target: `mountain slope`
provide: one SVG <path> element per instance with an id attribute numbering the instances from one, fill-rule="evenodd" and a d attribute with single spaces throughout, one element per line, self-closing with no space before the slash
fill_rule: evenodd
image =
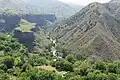
<path id="1" fill-rule="evenodd" d="M 74 5 L 76 6 L 72 5 L 69 5 L 65 3 L 63 3 L 57 0 L 25 0 L 26 2 L 32 5 L 37 7 L 38 8 L 40 12 L 51 13 L 52 13 L 59 17 L 68 17 L 72 15 L 80 10 L 82 6 L 78 6 Z"/>
<path id="2" fill-rule="evenodd" d="M 82 53 L 80 54 L 88 58 L 89 57 L 95 58 L 97 56 L 105 60 L 113 60 L 120 59 L 120 42 L 119 44 L 120 38 L 120 26 L 119 19 L 115 16 L 118 16 L 117 9 L 119 9 L 119 6 L 116 5 L 119 3 L 113 0 L 114 1 L 110 1 L 112 2 L 106 4 L 94 3 L 91 4 L 82 9 L 82 10 L 71 17 L 64 21 L 65 22 L 61 24 L 60 23 L 58 27 L 54 28 L 54 31 L 57 32 L 57 36 L 59 40 L 60 41 L 65 43 L 65 46 L 69 48 L 77 53 Z M 111 11 L 115 9 L 110 8 L 114 3 L 114 6 L 117 6 L 115 12 L 114 10 L 114 13 Z"/>
<path id="3" fill-rule="evenodd" d="M 20 10 L 23 11 L 34 11 L 35 8 L 33 6 L 29 5 L 22 0 L 0 0 L 0 9 L 4 10 L 9 9 L 20 11 Z"/>

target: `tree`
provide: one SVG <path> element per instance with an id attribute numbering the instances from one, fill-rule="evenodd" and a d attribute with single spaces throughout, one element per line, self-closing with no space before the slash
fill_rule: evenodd
<path id="1" fill-rule="evenodd" d="M 35 69 L 34 68 L 32 69 L 28 71 L 27 70 L 27 74 L 30 79 L 31 80 L 62 80 L 62 77 L 55 74 L 55 73 L 48 71 L 41 70 Z"/>
<path id="2" fill-rule="evenodd" d="M 62 66 L 61 66 L 63 70 L 68 71 L 73 71 L 73 67 L 72 63 L 65 61 Z"/>
<path id="3" fill-rule="evenodd" d="M 116 65 L 117 69 L 116 67 L 116 73 L 119 74 L 120 74 L 120 61 L 114 61 L 113 64 Z"/>
<path id="4" fill-rule="evenodd" d="M 94 68 L 98 70 L 105 71 L 106 69 L 106 64 L 105 63 L 101 61 L 97 61 L 96 63 L 95 61 Z"/>
<path id="5" fill-rule="evenodd" d="M 74 55 L 72 54 L 68 54 L 66 57 L 66 58 L 68 61 L 73 63 L 75 60 Z"/>
<path id="6" fill-rule="evenodd" d="M 107 68 L 107 73 L 116 73 L 117 65 L 112 63 L 108 63 Z"/>
<path id="7" fill-rule="evenodd" d="M 14 59 L 10 56 L 5 56 L 4 63 L 7 67 L 8 69 L 13 68 L 14 64 Z"/>
<path id="8" fill-rule="evenodd" d="M 62 57 L 64 58 L 70 53 L 68 49 L 64 47 L 63 48 L 59 48 L 58 51 L 64 55 Z"/>
<path id="9" fill-rule="evenodd" d="M 102 73 L 99 74 L 98 73 L 95 77 L 95 80 L 108 80 L 108 76 L 106 74 Z"/>
<path id="10" fill-rule="evenodd" d="M 45 57 L 41 57 L 37 55 L 34 55 L 29 58 L 29 63 L 33 66 L 37 66 L 46 65 L 47 63 L 46 58 Z"/>
<path id="11" fill-rule="evenodd" d="M 78 54 L 75 54 L 75 58 L 78 60 L 82 60 L 85 59 L 80 53 L 76 53 Z"/>
<path id="12" fill-rule="evenodd" d="M 83 61 L 78 67 L 74 68 L 74 70 L 76 73 L 77 74 L 82 76 L 86 76 L 88 74 L 88 70 L 92 68 L 92 67 L 89 61 Z"/>
<path id="13" fill-rule="evenodd" d="M 87 80 L 96 80 L 96 76 L 97 74 L 101 74 L 102 73 L 98 70 L 94 70 L 96 71 L 90 72 L 87 74 Z"/>
<path id="14" fill-rule="evenodd" d="M 118 80 L 118 79 L 117 75 L 113 73 L 109 73 L 108 76 L 108 80 Z"/>
<path id="15" fill-rule="evenodd" d="M 22 71 L 25 72 L 31 69 L 32 67 L 29 63 L 25 62 L 27 63 L 24 63 L 22 67 Z"/>
<path id="16" fill-rule="evenodd" d="M 71 77 L 69 80 L 83 80 L 83 78 L 82 77 L 78 75 L 78 76 Z"/>
<path id="17" fill-rule="evenodd" d="M 73 67 L 72 63 L 64 60 L 60 60 L 56 61 L 53 65 L 55 65 L 56 69 L 66 71 L 73 71 Z"/>
<path id="18" fill-rule="evenodd" d="M 0 80 L 10 80 L 9 75 L 6 73 L 3 72 L 5 71 L 0 70 Z"/>

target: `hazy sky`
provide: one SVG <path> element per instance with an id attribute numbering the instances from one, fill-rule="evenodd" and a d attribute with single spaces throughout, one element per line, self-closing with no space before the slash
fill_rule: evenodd
<path id="1" fill-rule="evenodd" d="M 66 3 L 70 3 L 80 5 L 86 5 L 90 3 L 95 2 L 105 3 L 111 1 L 109 0 L 58 0 Z"/>

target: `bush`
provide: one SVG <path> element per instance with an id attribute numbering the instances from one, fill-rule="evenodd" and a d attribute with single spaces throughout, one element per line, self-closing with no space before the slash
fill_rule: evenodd
<path id="1" fill-rule="evenodd" d="M 118 79 L 117 75 L 113 73 L 109 73 L 108 76 L 108 80 L 118 80 Z"/>
<path id="2" fill-rule="evenodd" d="M 57 69 L 61 71 L 63 70 L 64 71 L 73 71 L 73 67 L 72 63 L 64 60 L 59 60 L 54 63 L 54 64 Z"/>
<path id="3" fill-rule="evenodd" d="M 13 68 L 14 64 L 14 59 L 12 57 L 8 56 L 6 56 L 4 60 L 4 63 L 7 67 L 7 69 Z"/>
<path id="4" fill-rule="evenodd" d="M 94 67 L 93 65 L 94 69 L 95 69 L 103 71 L 106 71 L 106 64 L 105 63 L 101 61 L 97 61 L 96 63 L 95 61 Z"/>
<path id="5" fill-rule="evenodd" d="M 66 58 L 68 61 L 73 63 L 75 60 L 74 55 L 72 54 L 68 54 L 66 57 Z"/>

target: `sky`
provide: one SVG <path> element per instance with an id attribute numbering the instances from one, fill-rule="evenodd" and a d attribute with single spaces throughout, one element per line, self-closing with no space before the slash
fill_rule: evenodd
<path id="1" fill-rule="evenodd" d="M 66 3 L 69 3 L 79 5 L 88 5 L 89 3 L 96 2 L 105 3 L 111 1 L 109 0 L 58 0 Z"/>

